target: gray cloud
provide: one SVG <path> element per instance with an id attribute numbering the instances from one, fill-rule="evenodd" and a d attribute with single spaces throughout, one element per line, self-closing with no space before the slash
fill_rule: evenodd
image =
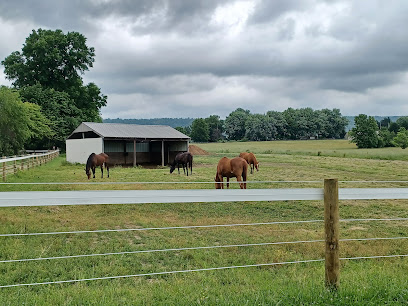
<path id="1" fill-rule="evenodd" d="M 20 50 L 31 30 L 39 27 L 82 32 L 88 39 L 88 45 L 96 47 L 96 61 L 93 69 L 84 76 L 86 81 L 96 83 L 108 97 L 108 107 L 102 111 L 104 116 L 144 117 L 177 116 L 206 116 L 213 113 L 225 115 L 237 107 L 244 107 L 256 112 L 293 107 L 339 107 L 346 112 L 362 113 L 381 109 L 382 102 L 387 104 L 388 115 L 408 111 L 402 103 L 407 98 L 403 89 L 408 83 L 408 42 L 405 30 L 408 26 L 408 2 L 402 0 L 385 2 L 369 1 L 277 0 L 225 1 L 207 0 L 194 1 L 180 0 L 121 0 L 59 1 L 45 0 L 33 1 L 0 1 L 0 39 L 9 43 L 0 45 L 0 60 L 15 50 Z M 0 83 L 8 84 L 0 73 Z"/>

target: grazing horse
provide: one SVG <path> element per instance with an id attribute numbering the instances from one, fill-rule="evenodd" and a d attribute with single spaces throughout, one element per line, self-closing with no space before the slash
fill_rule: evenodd
<path id="1" fill-rule="evenodd" d="M 242 154 L 241 152 L 239 156 L 247 161 L 247 162 L 250 166 L 251 174 L 253 173 L 254 167 L 258 172 L 259 170 L 259 163 L 256 158 L 254 154 L 250 152 L 243 152 Z"/>
<path id="2" fill-rule="evenodd" d="M 176 164 L 178 168 L 178 172 L 180 175 L 180 163 L 183 167 L 184 174 L 186 174 L 186 170 L 184 169 L 187 169 L 187 177 L 188 175 L 188 168 L 190 165 L 190 174 L 192 174 L 192 167 L 193 157 L 191 153 L 189 152 L 181 152 L 176 155 L 174 160 L 170 168 L 170 173 L 171 173 L 175 170 Z"/>
<path id="3" fill-rule="evenodd" d="M 108 161 L 109 157 L 106 153 L 101 153 L 97 155 L 93 152 L 88 158 L 86 165 L 85 171 L 88 178 L 89 180 L 91 176 L 91 169 L 93 174 L 93 178 L 95 178 L 95 168 L 99 166 L 101 167 L 101 171 L 102 175 L 101 178 L 103 178 L 103 165 L 105 165 L 106 170 L 107 168 L 108 177 L 109 179 L 109 168 Z"/>
<path id="4" fill-rule="evenodd" d="M 247 162 L 243 158 L 239 157 L 234 158 L 230 159 L 226 157 L 222 157 L 218 163 L 217 167 L 217 171 L 215 179 L 215 185 L 216 189 L 224 189 L 223 182 L 223 178 L 226 177 L 227 179 L 227 188 L 229 188 L 229 181 L 230 177 L 236 177 L 241 189 L 246 189 L 247 170 L 248 166 Z M 241 176 L 244 182 L 245 183 L 241 183 Z"/>

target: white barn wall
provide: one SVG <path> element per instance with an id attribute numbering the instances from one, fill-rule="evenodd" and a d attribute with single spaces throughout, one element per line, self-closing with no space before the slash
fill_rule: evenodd
<path id="1" fill-rule="evenodd" d="M 103 152 L 103 138 L 87 138 L 85 139 L 70 139 L 66 140 L 66 159 L 68 162 L 85 164 L 90 154 L 93 153 L 98 154 Z"/>

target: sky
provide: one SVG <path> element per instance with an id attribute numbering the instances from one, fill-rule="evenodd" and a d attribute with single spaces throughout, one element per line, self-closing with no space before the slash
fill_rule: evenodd
<path id="1" fill-rule="evenodd" d="M 262 114 L 270 110 L 283 111 L 288 108 L 339 108 L 343 115 L 408 115 L 408 1 L 404 0 L 338 0 L 252 0 L 246 1 L 216 0 L 0 0 L 0 61 L 15 51 L 21 51 L 25 40 L 34 29 L 62 29 L 65 33 L 75 31 L 85 35 L 88 47 L 95 47 L 95 65 L 83 75 L 84 83 L 94 82 L 108 98 L 107 106 L 101 109 L 102 118 L 120 118 L 207 117 L 214 114 L 224 118 L 238 107 Z M 11 85 L 4 75 L 4 67 L 0 65 L 0 85 Z"/>

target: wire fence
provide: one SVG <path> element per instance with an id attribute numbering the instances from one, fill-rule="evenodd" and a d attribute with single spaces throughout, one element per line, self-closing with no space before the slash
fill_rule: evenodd
<path id="1" fill-rule="evenodd" d="M 12 259 L 0 260 L 1 264 L 24 262 L 52 260 L 102 256 L 125 255 L 135 254 L 165 252 L 176 252 L 190 250 L 203 250 L 229 248 L 254 247 L 280 245 L 289 245 L 313 243 L 322 243 L 328 241 L 321 239 L 311 240 L 287 241 L 221 245 L 199 246 L 176 248 L 154 249 L 117 252 L 86 254 L 70 255 L 47 257 Z M 45 233 L 6 233 L 0 234 L 0 237 L 12 237 L 29 236 L 50 235 L 73 234 L 98 233 L 138 231 L 161 230 L 192 229 L 244 226 L 255 226 L 285 224 L 321 223 L 326 220 L 298 220 L 296 221 L 278 221 L 251 223 L 221 224 L 193 225 L 184 226 L 119 229 L 88 230 L 82 231 L 49 232 Z M 102 280 L 135 277 L 161 275 L 165 275 L 181 273 L 219 270 L 241 268 L 281 265 L 300 263 L 322 262 L 326 259 L 311 259 L 305 260 L 280 262 L 230 266 L 197 269 L 181 270 L 124 275 L 77 279 L 42 282 L 1 285 L 0 288 L 53 284 L 70 283 L 97 280 Z M 405 235 L 397 237 L 380 237 L 358 238 L 349 238 L 339 239 L 340 242 L 364 241 L 399 240 L 408 239 Z M 340 222 L 367 222 L 380 221 L 387 222 L 408 221 L 408 218 L 372 218 L 358 219 L 355 218 L 351 219 L 341 219 Z M 399 255 L 386 255 L 339 258 L 341 260 L 352 260 L 365 259 L 384 258 L 407 257 L 408 253 Z M 392 199 L 407 198 L 404 192 L 395 194 L 395 190 L 391 190 L 384 191 L 384 188 L 380 188 L 381 195 L 373 198 L 384 198 L 384 194 L 388 195 L 392 194 Z M 291 196 L 280 193 L 278 198 L 272 196 L 268 201 L 281 201 L 283 199 L 292 200 Z M 351 192 L 348 197 L 360 199 L 362 195 Z M 240 190 L 223 190 L 226 192 L 240 192 Z M 196 198 L 189 198 L 186 202 L 194 202 Z M 372 198 L 373 192 L 369 192 L 369 198 Z M 172 202 L 178 202 L 178 199 L 173 199 Z M 146 199 L 144 203 L 150 203 Z M 15 206 L 25 206 L 23 205 L 12 205 Z M 323 198 L 319 194 L 319 199 Z M 77 200 L 79 205 L 81 200 Z"/>

